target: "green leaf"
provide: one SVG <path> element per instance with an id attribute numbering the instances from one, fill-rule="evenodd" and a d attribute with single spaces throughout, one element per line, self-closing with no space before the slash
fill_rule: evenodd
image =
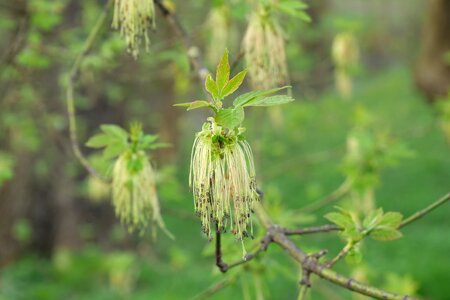
<path id="1" fill-rule="evenodd" d="M 347 239 L 354 241 L 358 241 L 362 239 L 363 237 L 363 236 L 362 232 L 359 231 L 354 222 L 353 225 L 346 228 L 342 231 L 341 235 Z"/>
<path id="2" fill-rule="evenodd" d="M 385 226 L 393 229 L 397 229 L 400 225 L 403 219 L 403 215 L 397 212 L 386 212 L 388 213 L 384 214 L 381 220 L 378 225 L 381 226 Z"/>
<path id="3" fill-rule="evenodd" d="M 219 94 L 222 94 L 222 90 L 225 86 L 229 80 L 230 72 L 230 68 L 228 60 L 228 52 L 226 49 L 221 60 L 218 65 L 216 71 L 216 83 Z"/>
<path id="4" fill-rule="evenodd" d="M 240 72 L 230 80 L 228 82 L 225 86 L 221 92 L 221 97 L 222 99 L 229 95 L 233 93 L 239 88 L 243 81 L 246 75 L 247 71 L 248 70 L 244 70 Z"/>
<path id="5" fill-rule="evenodd" d="M 100 126 L 101 130 L 107 135 L 111 137 L 115 137 L 122 140 L 127 140 L 128 138 L 128 132 L 123 129 L 119 126 L 110 124 L 105 124 Z"/>
<path id="6" fill-rule="evenodd" d="M 218 112 L 215 117 L 216 122 L 220 125 L 224 127 L 229 129 L 233 129 L 240 125 L 244 119 L 244 111 L 242 107 L 235 107 L 237 108 L 233 108 L 223 109 Z"/>
<path id="7" fill-rule="evenodd" d="M 354 265 L 357 264 L 361 263 L 363 256 L 359 247 L 355 246 L 349 251 L 349 252 L 346 257 L 346 261 L 349 263 Z"/>
<path id="8" fill-rule="evenodd" d="M 354 227 L 354 222 L 351 216 L 351 215 L 344 214 L 339 212 L 333 212 L 326 214 L 324 217 L 331 222 L 337 225 L 341 228 L 345 229 L 347 228 Z"/>
<path id="9" fill-rule="evenodd" d="M 219 94 L 218 89 L 216 83 L 212 78 L 212 77 L 209 73 L 206 78 L 205 85 L 206 90 L 216 99 L 220 98 L 219 97 Z"/>
<path id="10" fill-rule="evenodd" d="M 202 100 L 196 100 L 196 101 L 185 103 L 174 104 L 174 106 L 187 107 L 187 111 L 199 108 L 208 107 L 210 107 L 210 103 L 208 101 Z"/>
<path id="11" fill-rule="evenodd" d="M 243 107 L 251 106 L 264 107 L 279 105 L 287 103 L 294 101 L 295 100 L 291 97 L 286 95 L 274 95 L 276 96 L 262 97 L 254 98 L 254 99 L 247 102 Z"/>
<path id="12" fill-rule="evenodd" d="M 127 145 L 123 143 L 117 142 L 108 145 L 103 152 L 103 156 L 106 160 L 107 159 L 113 158 L 118 156 L 127 149 Z"/>
<path id="13" fill-rule="evenodd" d="M 363 227 L 368 230 L 372 230 L 379 222 L 383 216 L 383 210 L 381 207 L 380 209 L 374 210 L 369 213 L 365 218 L 363 222 Z"/>
<path id="14" fill-rule="evenodd" d="M 252 101 L 255 99 L 259 97 L 264 97 L 290 87 L 291 86 L 285 86 L 283 87 L 266 90 L 254 91 L 243 94 L 238 97 L 233 101 L 233 105 L 237 107 L 238 106 L 243 106 L 250 101 Z"/>
<path id="15" fill-rule="evenodd" d="M 95 135 L 88 140 L 85 145 L 92 148 L 101 148 L 107 146 L 111 141 L 111 137 L 105 134 L 98 134 L 96 135 Z"/>
<path id="16" fill-rule="evenodd" d="M 402 233 L 398 230 L 387 227 L 377 227 L 377 228 L 371 231 L 369 235 L 375 240 L 382 241 L 389 241 L 401 238 L 402 237 Z"/>
<path id="17" fill-rule="evenodd" d="M 288 0 L 278 3 L 277 8 L 282 12 L 291 16 L 301 19 L 301 20 L 306 22 L 310 22 L 311 20 L 310 16 L 304 11 L 308 6 L 308 5 L 300 1 L 296 0 Z"/>
<path id="18" fill-rule="evenodd" d="M 149 148 L 158 138 L 158 135 L 144 135 L 141 140 L 140 143 L 140 147 L 143 149 Z"/>

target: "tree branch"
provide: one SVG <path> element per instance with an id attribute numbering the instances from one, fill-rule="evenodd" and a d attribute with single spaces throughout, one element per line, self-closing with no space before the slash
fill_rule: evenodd
<path id="1" fill-rule="evenodd" d="M 83 60 L 90 50 L 107 18 L 109 9 L 114 1 L 112 0 L 108 0 L 101 14 L 85 42 L 81 51 L 77 56 L 71 69 L 69 75 L 66 94 L 67 110 L 69 121 L 70 141 L 74 154 L 83 166 L 90 174 L 99 178 L 105 180 L 88 161 L 81 151 L 77 135 L 76 112 L 74 100 L 74 88 L 76 80 L 79 74 L 80 68 Z"/>
<path id="2" fill-rule="evenodd" d="M 155 3 L 171 27 L 173 31 L 177 34 L 181 41 L 186 51 L 188 57 L 196 73 L 198 78 L 202 85 L 206 78 L 209 72 L 205 66 L 201 57 L 199 48 L 194 45 L 191 39 L 182 25 L 178 19 L 175 13 L 165 6 L 162 0 L 155 0 Z"/>
<path id="3" fill-rule="evenodd" d="M 202 292 L 195 296 L 190 299 L 192 300 L 203 300 L 208 298 L 231 284 L 235 279 L 234 277 L 227 277 L 212 285 Z"/>
<path id="4" fill-rule="evenodd" d="M 259 246 L 252 252 L 248 253 L 241 259 L 237 261 L 230 264 L 225 264 L 221 258 L 222 254 L 220 248 L 219 249 L 218 251 L 218 247 L 220 247 L 220 241 L 218 243 L 217 238 L 217 232 L 216 234 L 216 264 L 219 268 L 220 271 L 224 273 L 233 268 L 246 263 L 250 261 L 261 253 L 266 251 L 271 241 L 271 237 L 268 233 L 264 237 L 260 242 Z M 219 234 L 219 240 L 220 238 L 220 232 Z M 218 259 L 218 258 L 220 254 L 220 259 Z"/>
<path id="5" fill-rule="evenodd" d="M 415 213 L 403 221 L 399 227 L 400 228 L 402 228 L 415 221 L 421 218 L 432 211 L 433 210 L 450 200 L 450 193 L 449 193 L 444 196 L 425 208 Z"/>
<path id="6" fill-rule="evenodd" d="M 341 228 L 336 225 L 328 224 L 327 225 L 311 227 L 296 229 L 288 229 L 286 228 L 282 229 L 284 234 L 288 236 L 291 235 L 302 235 L 320 233 L 332 232 L 337 231 L 341 231 Z"/>
<path id="7" fill-rule="evenodd" d="M 273 241 L 286 251 L 290 256 L 300 263 L 303 269 L 311 272 L 326 280 L 349 290 L 378 299 L 397 300 L 413 300 L 414 298 L 407 295 L 402 295 L 391 293 L 375 287 L 370 286 L 350 278 L 344 276 L 326 267 L 326 265 L 319 263 L 315 260 L 310 259 L 308 255 L 285 236 L 282 232 L 273 229 Z"/>
<path id="8" fill-rule="evenodd" d="M 228 269 L 229 268 L 227 264 L 222 260 L 221 241 L 221 233 L 216 223 L 216 247 L 215 251 L 216 265 L 222 273 L 225 273 Z"/>

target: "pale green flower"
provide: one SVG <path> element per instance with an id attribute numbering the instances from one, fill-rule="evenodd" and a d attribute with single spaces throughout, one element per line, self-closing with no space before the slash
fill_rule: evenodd
<path id="1" fill-rule="evenodd" d="M 124 36 L 129 52 L 136 58 L 139 53 L 139 49 L 143 39 L 146 49 L 148 49 L 150 42 L 148 35 L 149 28 L 155 28 L 155 9 L 153 0 L 115 0 L 114 14 L 113 18 L 112 27 L 120 30 L 122 36 Z"/>
<path id="2" fill-rule="evenodd" d="M 225 131 L 210 118 L 203 126 L 202 131 L 197 134 L 192 150 L 190 174 L 190 185 L 193 190 L 196 213 L 201 220 L 203 232 L 211 239 L 211 224 L 216 225 L 220 231 L 225 231 L 228 227 L 239 240 L 253 233 L 252 225 L 250 217 L 254 201 L 258 200 L 256 189 L 255 171 L 252 152 L 250 146 L 242 137 L 239 132 L 231 131 Z"/>
<path id="3" fill-rule="evenodd" d="M 353 34 L 349 33 L 341 33 L 336 35 L 333 41 L 332 48 L 332 55 L 333 61 L 335 65 L 335 81 L 337 89 L 343 98 L 348 99 L 352 96 L 353 85 L 352 83 L 351 72 L 357 65 L 359 61 L 359 48 L 358 43 L 356 38 Z"/>
<path id="4" fill-rule="evenodd" d="M 281 28 L 276 21 L 266 12 L 256 12 L 251 15 L 247 29 L 244 37 L 242 46 L 245 56 L 246 63 L 252 86 L 255 89 L 267 89 L 284 85 L 289 81 L 285 50 L 285 42 L 283 37 Z"/>

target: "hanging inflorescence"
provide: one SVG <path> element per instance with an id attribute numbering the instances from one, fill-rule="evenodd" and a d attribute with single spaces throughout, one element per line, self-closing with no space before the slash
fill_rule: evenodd
<path id="1" fill-rule="evenodd" d="M 113 170 L 113 183 L 112 181 L 113 204 L 116 214 L 123 223 L 127 224 L 131 231 L 144 228 L 148 225 L 149 220 L 159 223 L 161 219 L 158 199 L 155 186 L 155 174 L 144 152 L 134 153 L 130 151 L 121 155 L 115 163 Z"/>
<path id="2" fill-rule="evenodd" d="M 115 159 L 112 170 L 112 201 L 116 214 L 122 223 L 126 224 L 129 230 L 143 232 L 150 222 L 162 229 L 168 236 L 173 237 L 167 230 L 161 216 L 159 203 L 156 188 L 155 174 L 146 151 L 165 146 L 165 144 L 161 144 L 155 143 L 157 136 L 143 134 L 141 124 L 136 123 L 131 125 L 130 133 L 115 125 L 101 125 L 102 133 L 96 135 L 89 140 L 87 145 L 94 148 L 105 148 L 103 156 L 106 159 Z M 153 226 L 153 234 L 156 234 L 156 226 Z"/>
<path id="3" fill-rule="evenodd" d="M 233 131 L 227 132 L 212 119 L 203 124 L 202 132 L 197 133 L 192 150 L 190 176 L 190 185 L 193 190 L 196 213 L 201 220 L 203 232 L 211 238 L 211 224 L 216 224 L 219 231 L 226 231 L 228 227 L 234 235 L 239 239 L 252 235 L 253 231 L 250 217 L 254 202 L 258 200 L 258 195 L 256 189 L 255 171 L 252 152 L 250 146 L 240 134 Z"/>
<path id="4" fill-rule="evenodd" d="M 207 119 L 202 128 L 196 135 L 192 150 L 189 182 L 193 192 L 195 210 L 201 221 L 203 231 L 211 240 L 213 231 L 225 232 L 229 230 L 242 242 L 244 254 L 245 250 L 243 239 L 248 236 L 253 236 L 253 230 L 251 218 L 255 202 L 259 200 L 256 185 L 256 176 L 252 151 L 243 134 L 245 130 L 241 125 L 245 117 L 244 108 L 252 106 L 257 107 L 268 107 L 288 103 L 294 100 L 290 96 L 274 94 L 287 87 L 247 92 L 235 98 L 230 105 L 225 106 L 226 98 L 235 92 L 242 84 L 247 71 L 243 70 L 230 79 L 230 68 L 227 50 L 216 68 L 215 80 L 210 73 L 206 76 L 205 88 L 212 97 L 208 100 L 198 100 L 187 103 L 180 103 L 175 106 L 184 106 L 189 110 L 201 108 L 210 108 L 215 115 Z"/>
<path id="5" fill-rule="evenodd" d="M 135 58 L 138 56 L 140 47 L 143 39 L 146 50 L 151 43 L 148 35 L 149 29 L 156 27 L 155 26 L 155 9 L 153 0 L 115 0 L 114 16 L 112 24 L 112 28 L 120 30 L 121 35 L 125 38 L 128 50 Z"/>
<path id="6" fill-rule="evenodd" d="M 247 29 L 242 44 L 246 62 L 251 82 L 253 88 L 258 89 L 266 89 L 284 85 L 288 82 L 288 74 L 285 50 L 285 43 L 281 28 L 276 21 L 268 12 L 256 12 L 251 15 Z"/>

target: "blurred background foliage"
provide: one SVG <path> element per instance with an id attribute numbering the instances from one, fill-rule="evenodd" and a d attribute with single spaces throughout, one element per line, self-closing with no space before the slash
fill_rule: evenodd
<path id="1" fill-rule="evenodd" d="M 159 134 L 161 141 L 173 144 L 171 148 L 156 150 L 152 157 L 157 173 L 158 191 L 167 228 L 177 237 L 174 242 L 161 233 L 155 241 L 150 235 L 129 234 L 115 218 L 110 202 L 109 187 L 89 176 L 71 154 L 65 107 L 65 88 L 70 67 L 103 7 L 104 1 L 0 0 L 0 299 L 191 299 L 293 299 L 297 296 L 300 271 L 275 245 L 250 264 L 222 275 L 213 264 L 213 245 L 202 236 L 199 223 L 193 212 L 192 197 L 187 185 L 191 143 L 207 114 L 201 111 L 185 115 L 171 105 L 204 96 L 180 42 L 158 12 L 149 52 L 142 51 L 137 61 L 126 52 L 126 46 L 118 33 L 106 26 L 83 62 L 76 90 L 76 102 L 80 141 L 84 144 L 105 123 L 126 127 L 133 119 L 142 122 L 146 132 Z M 297 101 L 281 108 L 249 111 L 246 123 L 248 139 L 254 150 L 259 184 L 265 193 L 264 204 L 276 223 L 293 227 L 325 223 L 324 214 L 332 210 L 334 204 L 355 209 L 363 215 L 375 206 L 409 215 L 448 191 L 450 184 L 450 99 L 447 95 L 450 69 L 436 54 L 449 49 L 450 11 L 445 0 L 425 1 L 307 0 L 310 23 L 285 13 L 278 17 L 285 39 L 292 93 Z M 339 263 L 338 270 L 392 291 L 413 294 L 431 299 L 450 299 L 450 271 L 449 209 L 447 205 L 403 231 L 404 238 L 388 243 L 366 241 L 361 248 L 362 259 Z M 255 1 L 234 0 L 202 1 L 165 1 L 175 10 L 212 69 L 226 46 L 240 68 L 245 61 L 239 60 L 242 36 Z M 336 235 L 297 238 L 308 252 L 325 248 L 335 254 L 344 244 Z M 322 281 L 315 280 L 311 299 L 363 299 Z M 225 261 L 240 257 L 240 245 L 231 236 L 224 236 Z M 88 157 L 98 169 L 106 168 L 97 154 Z M 262 234 L 256 225 L 256 239 L 245 243 L 250 251 Z M 350 60 L 339 60 L 339 50 Z M 83 147 L 88 156 L 93 151 Z"/>

